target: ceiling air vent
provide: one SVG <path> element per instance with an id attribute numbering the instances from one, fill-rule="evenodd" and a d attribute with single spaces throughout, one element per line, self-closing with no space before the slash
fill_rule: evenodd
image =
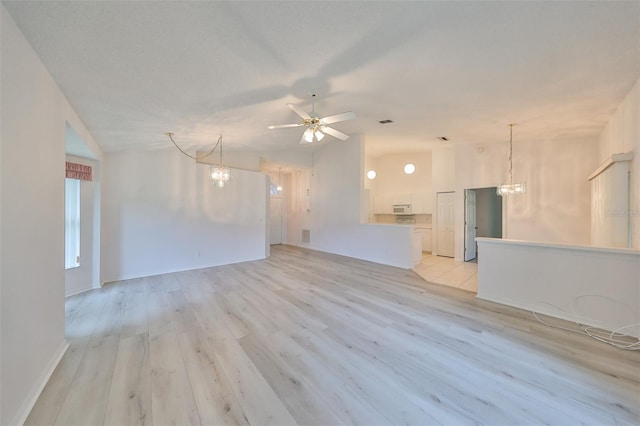
<path id="1" fill-rule="evenodd" d="M 438 139 L 445 142 L 449 140 L 446 136 L 440 136 L 442 137 L 438 137 Z"/>
<path id="2" fill-rule="evenodd" d="M 379 120 L 378 123 L 381 124 L 388 124 L 393 123 L 393 121 L 389 119 L 384 119 L 386 120 Z"/>

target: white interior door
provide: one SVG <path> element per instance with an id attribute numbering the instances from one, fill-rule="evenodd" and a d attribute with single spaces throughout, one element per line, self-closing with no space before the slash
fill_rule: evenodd
<path id="1" fill-rule="evenodd" d="M 282 198 L 276 197 L 271 197 L 270 202 L 270 244 L 282 244 Z"/>
<path id="2" fill-rule="evenodd" d="M 476 258 L 476 244 L 475 239 L 477 235 L 476 208 L 476 194 L 475 190 L 465 189 L 465 243 L 464 260 L 468 261 Z"/>
<path id="3" fill-rule="evenodd" d="M 444 256 L 453 257 L 455 256 L 454 247 L 454 203 L 455 193 L 452 192 L 448 193 L 437 193 L 437 210 L 438 214 L 437 219 L 437 255 Z"/>

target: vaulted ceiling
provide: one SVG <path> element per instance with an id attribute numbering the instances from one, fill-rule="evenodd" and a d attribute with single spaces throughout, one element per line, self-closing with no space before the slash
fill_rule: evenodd
<path id="1" fill-rule="evenodd" d="M 297 122 L 298 118 L 285 104 L 294 103 L 311 110 L 310 92 L 317 93 L 316 111 L 326 115 L 352 110 L 358 119 L 333 126 L 344 133 L 361 133 L 374 155 L 405 150 L 421 150 L 447 143 L 488 143 L 508 140 L 508 123 L 517 122 L 519 139 L 555 139 L 596 138 L 610 115 L 640 76 L 640 1 L 593 2 L 580 1 L 420 2 L 359 2 L 76 1 L 2 1 L 104 151 L 154 148 L 170 144 L 163 134 L 171 130 L 187 147 L 209 146 L 222 131 L 227 150 L 309 149 L 299 145 L 301 128 L 268 130 L 267 125 Z M 323 143 L 349 143 L 327 137 Z M 378 124 L 383 119 L 392 119 L 392 124 Z M 451 142 L 436 139 L 445 135 Z"/>

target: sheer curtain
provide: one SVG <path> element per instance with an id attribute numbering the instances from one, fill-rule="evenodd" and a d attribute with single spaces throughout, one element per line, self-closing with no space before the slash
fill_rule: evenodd
<path id="1" fill-rule="evenodd" d="M 80 180 L 76 179 L 66 178 L 65 187 L 65 270 L 79 266 L 80 246 Z"/>

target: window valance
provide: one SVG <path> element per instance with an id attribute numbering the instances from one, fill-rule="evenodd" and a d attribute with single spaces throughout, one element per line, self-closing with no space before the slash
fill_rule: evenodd
<path id="1" fill-rule="evenodd" d="M 92 166 L 80 164 L 67 161 L 66 164 L 66 178 L 77 179 L 81 180 L 92 181 Z"/>

